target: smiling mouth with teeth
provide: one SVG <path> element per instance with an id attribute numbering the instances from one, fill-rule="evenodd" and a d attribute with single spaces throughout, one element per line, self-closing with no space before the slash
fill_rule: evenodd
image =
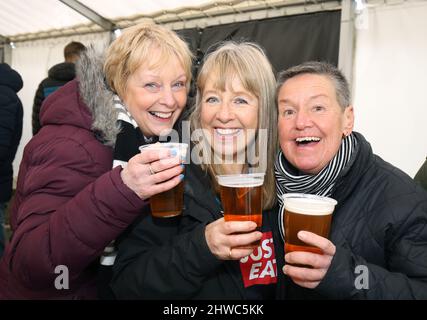
<path id="1" fill-rule="evenodd" d="M 218 135 L 223 136 L 236 135 L 234 134 L 239 133 L 241 129 L 235 128 L 226 128 L 228 129 L 222 128 L 215 128 L 215 131 Z"/>
<path id="2" fill-rule="evenodd" d="M 299 145 L 306 145 L 312 143 L 316 143 L 320 141 L 320 138 L 318 137 L 299 137 L 301 138 L 296 138 L 295 140 L 298 146 Z"/>
<path id="3" fill-rule="evenodd" d="M 174 112 L 155 112 L 149 111 L 150 114 L 158 118 L 163 119 L 170 119 L 173 113 Z"/>

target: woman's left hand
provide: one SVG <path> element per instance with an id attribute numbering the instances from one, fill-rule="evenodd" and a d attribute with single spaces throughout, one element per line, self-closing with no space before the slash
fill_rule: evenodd
<path id="1" fill-rule="evenodd" d="M 323 252 L 323 254 L 319 254 L 308 252 L 296 251 L 288 253 L 285 256 L 286 263 L 312 266 L 312 268 L 308 268 L 286 265 L 283 268 L 283 272 L 291 278 L 292 278 L 293 282 L 302 287 L 313 289 L 317 287 L 327 273 L 336 250 L 335 245 L 330 240 L 307 231 L 300 231 L 298 234 L 298 238 L 311 246 L 319 247 Z"/>

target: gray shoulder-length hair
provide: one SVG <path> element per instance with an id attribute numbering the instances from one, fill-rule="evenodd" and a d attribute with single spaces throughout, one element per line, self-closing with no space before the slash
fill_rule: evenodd
<path id="1" fill-rule="evenodd" d="M 277 129 L 277 114 L 274 97 L 276 85 L 275 77 L 270 63 L 261 47 L 254 43 L 244 42 L 239 43 L 228 41 L 221 44 L 213 51 L 206 55 L 197 79 L 197 88 L 196 101 L 190 116 L 191 127 L 193 131 L 201 128 L 201 120 L 202 98 L 207 79 L 215 76 L 215 87 L 224 91 L 229 81 L 236 77 L 240 80 L 244 88 L 256 96 L 258 100 L 258 134 L 262 128 L 265 135 L 256 134 L 253 144 L 260 155 L 259 146 L 266 147 L 266 154 L 261 155 L 266 161 L 264 165 L 265 171 L 265 178 L 263 188 L 263 209 L 269 209 L 275 204 L 276 198 L 274 171 L 274 159 L 278 148 Z M 228 164 L 217 165 L 210 161 L 202 161 L 202 168 L 210 174 L 215 185 L 215 175 L 222 173 L 221 167 Z M 205 138 L 199 143 L 203 144 L 201 150 L 207 150 L 210 146 Z M 260 142 L 260 135 L 269 140 Z"/>

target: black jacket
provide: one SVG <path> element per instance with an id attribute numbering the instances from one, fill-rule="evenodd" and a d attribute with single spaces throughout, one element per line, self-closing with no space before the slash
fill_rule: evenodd
<path id="1" fill-rule="evenodd" d="M 190 165 L 186 170 L 184 200 L 185 208 L 181 217 L 163 219 L 159 218 L 153 218 L 147 211 L 135 225 L 132 230 L 119 241 L 117 258 L 114 267 L 114 275 L 111 287 L 118 299 L 248 299 L 247 292 L 244 288 L 238 261 L 219 261 L 210 251 L 205 239 L 205 226 L 222 216 L 220 205 L 216 199 L 215 194 L 210 188 L 210 183 L 209 179 L 198 166 Z M 263 226 L 277 224 L 277 209 L 263 213 Z M 278 230 L 276 225 L 273 230 Z M 278 236 L 277 232 L 274 237 Z"/>
<path id="2" fill-rule="evenodd" d="M 57 90 L 57 89 L 75 78 L 75 63 L 64 62 L 55 65 L 49 69 L 48 73 L 48 77 L 41 81 L 36 92 L 34 99 L 33 109 L 32 116 L 32 122 L 33 136 L 40 130 L 40 122 L 39 118 L 40 110 L 43 102 L 47 96 Z"/>
<path id="3" fill-rule="evenodd" d="M 22 131 L 23 109 L 22 104 L 16 93 L 23 87 L 23 82 L 21 77 L 16 71 L 12 69 L 6 63 L 1 63 L 0 66 L 0 202 L 7 202 L 11 197 L 13 177 L 13 168 L 12 164 L 21 138 Z"/>
<path id="4" fill-rule="evenodd" d="M 320 298 L 343 299 L 427 299 L 427 193 L 414 183 L 412 179 L 400 170 L 373 154 L 370 145 L 361 134 L 355 133 L 358 140 L 358 152 L 349 165 L 339 177 L 331 196 L 339 202 L 333 214 L 330 239 L 336 247 L 336 253 L 327 274 L 315 290 L 300 288 L 279 271 L 279 290 L 281 298 L 294 299 L 313 299 Z M 363 276 L 368 274 L 368 282 Z M 279 264 L 284 264 L 282 259 Z"/>
<path id="5" fill-rule="evenodd" d="M 416 174 L 414 178 L 414 180 L 418 183 L 426 190 L 427 190 L 427 158 Z"/>

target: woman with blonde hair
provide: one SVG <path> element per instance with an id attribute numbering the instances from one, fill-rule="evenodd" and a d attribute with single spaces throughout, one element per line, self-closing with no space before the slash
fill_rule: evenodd
<path id="1" fill-rule="evenodd" d="M 191 78 L 192 55 L 186 43 L 173 32 L 159 25 L 144 23 L 126 29 L 122 35 L 112 43 L 104 56 L 91 49 L 82 54 L 77 66 L 77 79 L 72 81 L 48 97 L 41 110 L 40 117 L 42 129 L 26 146 L 20 168 L 15 199 L 11 212 L 12 237 L 0 265 L 0 299 L 90 299 L 96 297 L 95 279 L 99 269 L 99 259 L 105 247 L 118 236 L 138 217 L 145 214 L 148 209 L 146 200 L 153 195 L 174 188 L 183 179 L 181 159 L 172 151 L 165 155 L 152 150 L 139 153 L 138 146 L 155 141 L 160 134 L 171 130 L 185 106 Z M 106 256 L 105 262 L 112 263 L 114 256 Z"/>
<path id="2" fill-rule="evenodd" d="M 191 153 L 191 163 L 186 170 L 186 187 L 184 195 L 185 206 L 182 217 L 154 229 L 140 221 L 119 245 L 118 255 L 114 268 L 114 276 L 111 287 L 118 299 L 265 299 L 275 297 L 276 272 L 273 233 L 277 232 L 277 212 L 275 206 L 275 190 L 273 164 L 276 148 L 276 113 L 274 100 L 275 78 L 270 64 L 262 49 L 254 43 L 243 43 L 225 42 L 206 56 L 197 80 L 197 95 L 194 109 L 190 117 L 193 139 L 197 140 Z M 265 181 L 262 191 L 264 200 L 263 205 L 262 229 L 257 230 L 254 221 L 225 221 L 216 176 L 220 174 L 239 174 L 249 172 L 265 172 Z M 254 146 L 259 155 L 263 155 L 266 161 L 250 159 L 248 151 Z M 160 230 L 169 229 L 167 237 L 165 231 L 160 238 Z M 259 247 L 252 244 L 260 240 Z"/>

